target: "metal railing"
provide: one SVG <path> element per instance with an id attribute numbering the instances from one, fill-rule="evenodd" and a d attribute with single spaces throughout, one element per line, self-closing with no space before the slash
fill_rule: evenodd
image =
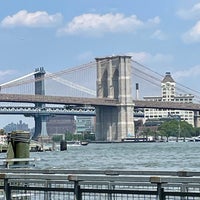
<path id="1" fill-rule="evenodd" d="M 64 199 L 83 200 L 126 200 L 133 199 L 137 200 L 150 199 L 166 200 L 177 199 L 183 200 L 188 199 L 200 199 L 200 172 L 185 172 L 149 171 L 120 171 L 80 170 L 55 170 L 57 169 L 49 170 L 25 169 L 2 169 L 0 175 L 0 200 L 22 199 L 31 200 L 37 199 L 38 200 L 60 200 Z"/>

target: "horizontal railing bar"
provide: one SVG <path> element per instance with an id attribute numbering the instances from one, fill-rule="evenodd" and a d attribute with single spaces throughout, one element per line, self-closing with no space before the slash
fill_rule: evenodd
<path id="1" fill-rule="evenodd" d="M 0 161 L 5 162 L 18 162 L 31 161 L 40 161 L 40 158 L 14 158 L 10 159 L 0 159 Z"/>
<path id="2" fill-rule="evenodd" d="M 48 180 L 52 180 L 81 181 L 107 181 L 134 182 L 142 182 L 161 183 L 199 183 L 200 181 L 200 177 L 185 177 L 165 176 L 147 176 L 119 175 L 97 175 L 81 174 L 83 175 L 75 174 L 46 174 L 36 173 L 30 174 L 32 173 L 27 174 L 7 173 L 0 173 L 0 179 L 25 179 L 33 179 L 42 180 L 40 179 Z"/>
<path id="3" fill-rule="evenodd" d="M 74 188 L 69 188 L 63 187 L 63 188 L 47 187 L 35 187 L 29 186 L 31 187 L 27 186 L 29 187 L 25 186 L 11 186 L 9 187 L 13 190 L 19 190 L 32 191 L 30 190 L 35 191 L 45 191 L 60 192 L 74 192 Z"/>
<path id="4" fill-rule="evenodd" d="M 58 174 L 35 174 L 37 173 L 33 174 L 23 174 L 7 173 L 0 173 L 0 179 L 24 179 L 22 180 L 29 179 L 36 179 L 41 180 L 39 179 L 48 180 L 66 180 L 67 182 L 68 178 L 68 175 Z"/>
<path id="5" fill-rule="evenodd" d="M 164 195 L 166 196 L 170 196 L 185 197 L 200 197 L 200 193 L 194 192 L 164 192 Z"/>
<path id="6" fill-rule="evenodd" d="M 76 175 L 70 174 L 72 175 L 68 175 L 68 180 L 71 181 L 110 181 L 114 182 L 112 181 L 129 182 L 149 182 L 149 178 L 151 177 L 147 176 L 120 176 L 116 175 L 118 176 L 108 175 Z"/>
<path id="7" fill-rule="evenodd" d="M 56 169 L 22 169 L 16 168 L 18 169 L 1 169 L 1 172 L 4 173 L 40 173 L 55 174 L 59 173 L 60 174 L 95 174 L 116 175 L 155 175 L 175 176 L 189 177 L 194 176 L 200 176 L 200 172 L 181 171 L 144 171 L 120 170 L 74 170 Z"/>
<path id="8" fill-rule="evenodd" d="M 115 190 L 109 189 L 87 189 L 83 188 L 85 189 L 81 189 L 79 190 L 83 193 L 100 193 L 115 194 L 139 194 L 152 195 L 156 195 L 157 193 L 157 191 L 145 190 L 146 191 L 136 190 L 132 190 L 116 189 L 118 190 L 114 189 Z"/>

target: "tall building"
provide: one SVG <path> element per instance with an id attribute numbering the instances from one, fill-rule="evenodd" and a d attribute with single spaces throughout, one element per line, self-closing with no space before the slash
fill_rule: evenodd
<path id="1" fill-rule="evenodd" d="M 77 116 L 75 117 L 76 123 L 76 134 L 90 133 L 94 133 L 94 125 L 95 121 L 93 120 L 96 118 L 89 116 Z"/>
<path id="2" fill-rule="evenodd" d="M 49 117 L 49 118 L 47 122 L 47 132 L 49 136 L 55 135 L 58 134 L 65 134 L 67 132 L 74 133 L 76 128 L 75 120 L 73 115 L 55 115 L 57 116 Z"/>
<path id="3" fill-rule="evenodd" d="M 152 96 L 144 97 L 145 100 L 154 101 L 163 101 L 185 103 L 192 103 L 193 101 L 194 96 L 190 94 L 181 94 L 177 95 L 176 92 L 176 84 L 171 75 L 170 72 L 166 72 L 164 79 L 161 82 L 161 96 Z M 150 120 L 153 119 L 166 118 L 170 116 L 168 115 L 173 116 L 180 117 L 180 119 L 186 121 L 193 126 L 194 126 L 194 113 L 193 111 L 185 110 L 179 110 L 161 109 L 146 109 L 145 108 L 144 113 L 145 120 L 150 119 Z"/>
<path id="4" fill-rule="evenodd" d="M 18 130 L 25 131 L 30 131 L 29 126 L 28 128 L 28 124 L 23 123 L 21 119 L 19 122 L 19 123 L 16 124 L 14 123 L 13 122 L 7 125 L 2 129 L 4 129 L 6 133 L 10 133 L 10 132 Z"/>

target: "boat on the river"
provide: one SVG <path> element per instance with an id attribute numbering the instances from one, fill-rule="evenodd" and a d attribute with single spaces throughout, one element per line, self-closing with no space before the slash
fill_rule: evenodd
<path id="1" fill-rule="evenodd" d="M 85 146 L 88 145 L 89 142 L 85 141 L 81 141 L 81 145 Z"/>
<path id="2" fill-rule="evenodd" d="M 67 141 L 67 146 L 84 146 L 88 145 L 89 142 L 85 141 Z"/>
<path id="3" fill-rule="evenodd" d="M 39 142 L 34 140 L 31 140 L 29 146 L 30 153 L 31 152 L 39 152 L 48 151 L 52 151 L 52 144 L 42 143 Z"/>

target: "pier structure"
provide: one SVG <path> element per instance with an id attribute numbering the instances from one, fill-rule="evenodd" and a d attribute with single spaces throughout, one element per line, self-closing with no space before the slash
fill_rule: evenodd
<path id="1" fill-rule="evenodd" d="M 118 106 L 104 106 L 104 105 L 96 107 L 96 141 L 120 141 L 129 135 L 134 135 L 134 129 L 133 108 L 134 106 L 132 96 L 132 91 L 131 84 L 132 86 L 131 73 L 131 56 L 111 56 L 113 57 L 96 58 L 97 66 L 97 98 L 105 98 L 112 99 L 117 101 Z"/>

